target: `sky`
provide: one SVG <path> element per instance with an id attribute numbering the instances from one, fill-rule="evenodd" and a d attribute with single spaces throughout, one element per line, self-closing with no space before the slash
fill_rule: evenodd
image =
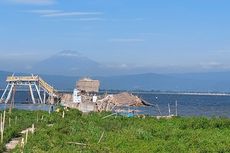
<path id="1" fill-rule="evenodd" d="M 32 64 L 49 57 L 63 50 L 71 50 L 79 52 L 85 56 L 99 62 L 113 67 L 138 68 L 148 69 L 157 73 L 188 72 L 215 71 L 230 71 L 230 15 L 230 0 L 123 0 L 0 0 L 0 69 L 9 70 L 13 68 L 29 67 Z"/>

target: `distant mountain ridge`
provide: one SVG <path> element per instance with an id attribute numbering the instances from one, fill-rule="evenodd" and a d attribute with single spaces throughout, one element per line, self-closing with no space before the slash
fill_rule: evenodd
<path id="1" fill-rule="evenodd" d="M 213 73 L 201 73 L 179 74 L 156 74 L 152 73 L 138 74 L 131 75 L 109 76 L 92 76 L 92 78 L 100 80 L 101 84 L 100 89 L 111 90 L 150 90 L 173 91 L 183 91 L 206 92 L 230 92 L 230 77 L 230 72 L 215 72 L 217 73 L 211 72 Z M 76 81 L 82 77 L 80 76 L 71 76 L 49 75 L 41 75 L 40 76 L 56 88 L 60 90 L 71 90 L 75 88 Z M 7 75 L 11 75 L 13 73 L 2 71 L 0 71 L 0 88 L 5 88 L 5 80 Z"/>
<path id="2" fill-rule="evenodd" d="M 65 50 L 36 63 L 31 66 L 30 69 L 24 69 L 24 72 L 53 75 L 77 76 L 103 76 L 120 75 L 124 75 L 137 73 L 148 72 L 149 70 L 148 68 L 131 66 L 127 66 L 126 64 L 113 64 L 115 65 L 105 64 L 101 63 L 82 55 L 82 54 L 76 51 L 66 50 Z"/>
<path id="3" fill-rule="evenodd" d="M 102 67 L 102 65 L 86 57 L 75 51 L 72 51 L 66 50 L 61 52 L 60 52 L 46 59 L 39 62 L 32 66 L 32 70 L 34 73 L 58 75 L 63 74 L 72 76 L 79 75 L 95 75 Z"/>

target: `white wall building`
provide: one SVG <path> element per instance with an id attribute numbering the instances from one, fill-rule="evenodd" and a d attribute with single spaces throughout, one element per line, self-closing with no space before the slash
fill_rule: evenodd
<path id="1" fill-rule="evenodd" d="M 80 91 L 76 89 L 74 89 L 73 94 L 73 102 L 76 103 L 81 103 L 82 101 L 82 99 L 80 95 L 79 96 Z"/>

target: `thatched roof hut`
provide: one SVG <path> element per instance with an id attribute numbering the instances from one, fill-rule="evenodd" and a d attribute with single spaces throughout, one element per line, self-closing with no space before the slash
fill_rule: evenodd
<path id="1" fill-rule="evenodd" d="M 76 84 L 77 89 L 81 91 L 88 92 L 98 92 L 99 90 L 100 83 L 99 80 L 93 80 L 89 78 L 86 78 L 79 80 Z"/>

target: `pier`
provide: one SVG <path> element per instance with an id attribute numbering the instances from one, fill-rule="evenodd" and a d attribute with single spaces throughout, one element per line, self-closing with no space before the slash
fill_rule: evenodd
<path id="1" fill-rule="evenodd" d="M 38 75 L 34 76 L 35 75 L 27 76 L 17 76 L 11 75 L 13 76 L 8 76 L 6 80 L 7 84 L 7 85 L 1 97 L 0 102 L 3 103 L 7 103 L 11 100 L 9 99 L 13 99 L 16 91 L 18 87 L 22 87 L 27 86 L 30 92 L 31 98 L 33 103 L 43 103 L 44 104 L 48 102 L 49 101 L 50 103 L 54 103 L 54 98 L 56 98 L 58 97 L 58 93 L 56 89 L 45 81 L 39 76 Z M 38 98 L 38 102 L 35 99 L 34 92 L 35 90 L 37 94 L 39 99 Z M 41 93 L 43 93 L 43 97 L 42 95 Z M 48 100 L 47 98 L 48 95 Z"/>

